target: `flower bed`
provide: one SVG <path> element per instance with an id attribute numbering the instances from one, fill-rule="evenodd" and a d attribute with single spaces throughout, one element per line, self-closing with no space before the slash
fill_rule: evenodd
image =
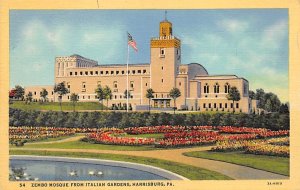
<path id="1" fill-rule="evenodd" d="M 268 139 L 267 142 L 272 145 L 287 146 L 289 146 L 289 137 L 283 137 L 279 138 L 276 138 Z"/>
<path id="2" fill-rule="evenodd" d="M 256 128 L 240 127 L 224 126 L 218 126 L 220 127 L 216 127 L 219 131 L 221 133 L 261 133 L 266 132 L 271 130 L 268 129 L 260 128 Z"/>
<path id="3" fill-rule="evenodd" d="M 175 126 L 163 125 L 161 126 L 142 127 L 135 127 L 125 128 L 124 131 L 129 134 L 146 134 L 163 133 L 175 133 L 183 131 L 194 130 L 211 130 L 214 128 L 211 126 Z"/>
<path id="4" fill-rule="evenodd" d="M 217 145 L 210 150 L 215 151 L 223 152 L 232 151 L 244 151 L 245 153 L 256 154 L 267 155 L 272 156 L 276 156 L 289 157 L 289 147 L 287 146 L 274 145 L 271 143 L 276 142 L 283 142 L 288 143 L 285 141 L 289 139 L 287 138 L 280 138 L 282 139 L 278 139 L 258 140 L 252 140 L 232 141 L 219 141 L 215 144 Z"/>
<path id="5" fill-rule="evenodd" d="M 66 128 L 46 127 L 30 127 L 26 126 L 28 127 L 10 127 L 9 130 L 9 139 L 10 141 L 15 140 L 22 140 L 24 139 L 32 141 L 40 139 L 50 138 L 54 138 L 62 136 L 65 136 L 74 135 L 76 131 L 74 128 Z"/>
<path id="6" fill-rule="evenodd" d="M 218 132 L 214 131 L 182 131 L 184 132 L 169 133 L 165 133 L 164 135 L 164 139 L 173 138 L 185 138 L 202 137 L 206 137 L 208 136 L 215 137 L 219 135 Z"/>
<path id="7" fill-rule="evenodd" d="M 281 130 L 277 131 L 267 131 L 258 133 L 259 136 L 257 137 L 261 138 L 276 137 L 285 136 L 289 135 L 289 130 Z"/>
<path id="8" fill-rule="evenodd" d="M 216 139 L 213 137 L 210 137 L 206 138 L 170 138 L 161 140 L 156 143 L 155 146 L 158 147 L 166 148 L 171 147 L 177 147 L 197 145 L 211 144 L 215 143 Z"/>
<path id="9" fill-rule="evenodd" d="M 233 135 L 221 135 L 217 137 L 217 140 L 222 141 L 227 140 L 234 141 L 238 140 L 242 140 L 257 139 L 255 138 L 259 135 L 255 134 L 235 134 Z"/>
<path id="10" fill-rule="evenodd" d="M 113 131 L 115 132 L 109 131 L 97 133 L 92 133 L 87 135 L 88 138 L 93 140 L 96 143 L 108 144 L 123 145 L 150 145 L 154 144 L 155 140 L 154 138 L 146 138 L 128 137 L 123 137 L 115 136 L 115 134 L 121 134 L 125 132 L 121 131 Z"/>
<path id="11" fill-rule="evenodd" d="M 263 144 L 265 145 L 257 146 L 248 146 L 245 151 L 247 153 L 254 154 L 267 155 L 272 156 L 276 156 L 289 157 L 289 146 L 279 146 L 268 144 Z"/>

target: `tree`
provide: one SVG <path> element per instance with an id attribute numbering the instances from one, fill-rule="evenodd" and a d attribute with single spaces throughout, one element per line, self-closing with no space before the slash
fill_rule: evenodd
<path id="1" fill-rule="evenodd" d="M 48 92 L 44 87 L 41 92 L 40 97 L 42 97 L 45 103 L 48 93 Z"/>
<path id="2" fill-rule="evenodd" d="M 103 90 L 104 99 L 105 99 L 107 103 L 106 106 L 107 108 L 105 109 L 108 109 L 108 102 L 111 98 L 112 100 L 112 92 L 110 88 L 106 85 L 104 89 Z"/>
<path id="3" fill-rule="evenodd" d="M 68 88 L 67 89 L 64 82 L 60 82 L 62 83 L 55 84 L 54 88 L 54 92 L 57 93 L 58 93 L 59 97 L 60 108 L 62 112 L 62 96 L 68 93 L 68 91 L 69 93 Z"/>
<path id="4" fill-rule="evenodd" d="M 280 108 L 279 109 L 279 113 L 283 114 L 288 113 L 289 113 L 289 108 L 287 104 L 281 104 Z"/>
<path id="5" fill-rule="evenodd" d="M 151 99 L 154 98 L 154 94 L 153 96 L 154 92 L 152 88 L 148 88 L 150 89 L 147 89 L 146 94 L 146 98 L 148 98 L 149 102 L 149 112 L 150 114 L 151 104 Z"/>
<path id="6" fill-rule="evenodd" d="M 235 101 L 239 101 L 240 99 L 240 93 L 236 87 L 234 86 L 230 88 L 229 91 L 229 92 L 226 97 L 227 97 L 228 100 L 232 100 L 233 102 L 233 113 L 235 112 L 235 108 L 234 103 Z"/>
<path id="7" fill-rule="evenodd" d="M 32 100 L 32 96 L 33 96 L 32 92 L 28 92 L 28 94 L 26 96 L 26 102 L 30 103 Z"/>
<path id="8" fill-rule="evenodd" d="M 278 112 L 280 108 L 281 104 L 280 100 L 279 99 L 276 94 L 275 94 L 271 92 L 264 94 L 264 103 L 266 104 L 262 105 L 265 110 L 269 112 Z"/>
<path id="9" fill-rule="evenodd" d="M 253 101 L 254 100 L 256 95 L 254 91 L 250 90 L 249 91 L 249 99 L 250 97 Z"/>
<path id="10" fill-rule="evenodd" d="M 174 113 L 175 115 L 176 103 L 176 99 L 181 96 L 181 93 L 179 89 L 175 87 L 171 89 L 169 93 L 170 97 L 173 99 L 174 103 Z"/>
<path id="11" fill-rule="evenodd" d="M 19 99 L 23 100 L 24 98 L 25 91 L 24 88 L 18 85 L 15 86 L 15 90 L 14 97 L 17 99 Z"/>
<path id="12" fill-rule="evenodd" d="M 75 105 L 78 100 L 78 94 L 72 93 L 70 97 L 70 100 L 73 104 L 73 110 L 75 113 Z"/>
<path id="13" fill-rule="evenodd" d="M 261 89 L 256 89 L 255 99 L 258 100 L 258 107 L 263 109 L 264 107 L 265 102 L 264 98 L 265 94 L 264 90 L 260 88 Z"/>
<path id="14" fill-rule="evenodd" d="M 96 89 L 95 88 L 95 92 L 97 95 L 98 100 L 99 98 L 99 102 L 101 102 L 101 108 L 103 111 L 103 101 L 104 97 L 103 88 L 102 89 L 101 85 L 98 85 Z"/>

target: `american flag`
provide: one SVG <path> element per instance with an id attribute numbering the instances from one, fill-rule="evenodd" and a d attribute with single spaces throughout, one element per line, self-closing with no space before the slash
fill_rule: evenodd
<path id="1" fill-rule="evenodd" d="M 130 45 L 137 53 L 138 50 L 137 45 L 135 41 L 129 33 L 127 33 L 128 35 L 128 45 Z"/>

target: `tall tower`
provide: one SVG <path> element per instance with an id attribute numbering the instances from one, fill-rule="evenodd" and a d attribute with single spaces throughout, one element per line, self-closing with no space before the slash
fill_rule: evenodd
<path id="1" fill-rule="evenodd" d="M 151 53 L 150 57 L 151 77 L 151 87 L 155 92 L 155 98 L 168 98 L 168 94 L 171 89 L 176 86 L 176 77 L 179 71 L 179 66 L 181 62 L 181 53 L 180 48 L 181 44 L 180 40 L 173 35 L 172 23 L 165 18 L 165 20 L 161 21 L 159 27 L 159 37 L 151 38 Z"/>

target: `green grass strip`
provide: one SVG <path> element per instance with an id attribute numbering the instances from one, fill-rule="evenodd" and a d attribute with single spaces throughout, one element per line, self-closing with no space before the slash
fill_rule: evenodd
<path id="1" fill-rule="evenodd" d="M 49 149 L 53 148 L 72 149 L 86 149 L 105 150 L 109 150 L 128 151 L 137 151 L 154 150 L 158 150 L 158 148 L 156 148 L 153 146 L 130 146 L 114 145 L 96 144 L 92 144 L 88 142 L 84 142 L 79 140 L 78 141 L 62 142 L 58 143 L 44 144 L 26 144 L 22 147 L 16 147 L 19 148 L 42 148 Z M 14 146 L 11 146 L 11 148 L 14 148 Z"/>
<path id="2" fill-rule="evenodd" d="M 101 154 L 93 153 L 71 152 L 67 152 L 43 151 L 45 150 L 40 151 L 36 151 L 14 150 L 10 150 L 10 155 L 28 155 L 51 156 L 56 156 L 69 157 L 84 158 L 103 159 L 110 160 L 123 161 L 137 163 L 159 167 L 178 174 L 192 180 L 228 180 L 232 178 L 224 175 L 217 172 L 212 171 L 201 168 L 188 165 L 175 162 L 168 161 L 157 159 L 142 157 L 132 156 L 113 154 Z"/>
<path id="3" fill-rule="evenodd" d="M 10 105 L 10 109 L 11 108 L 26 110 L 45 110 L 60 111 L 60 107 L 59 102 L 46 102 L 42 103 L 36 102 L 32 102 L 29 104 L 25 104 L 25 102 L 21 101 L 14 101 L 13 104 Z M 101 110 L 102 108 L 101 104 L 97 102 L 77 102 L 75 106 L 75 110 Z M 62 102 L 62 107 L 63 111 L 71 111 L 73 110 L 73 106 L 72 102 Z M 106 108 L 104 105 L 103 107 L 104 111 Z"/>
<path id="4" fill-rule="evenodd" d="M 188 152 L 183 154 L 186 156 L 215 160 L 222 161 L 235 164 L 246 166 L 253 168 L 271 172 L 278 174 L 283 174 L 281 175 L 289 176 L 289 158 L 272 156 L 260 155 L 247 154 L 240 152 L 220 152 L 204 151 L 198 152 L 200 151 L 196 151 L 194 152 Z"/>

